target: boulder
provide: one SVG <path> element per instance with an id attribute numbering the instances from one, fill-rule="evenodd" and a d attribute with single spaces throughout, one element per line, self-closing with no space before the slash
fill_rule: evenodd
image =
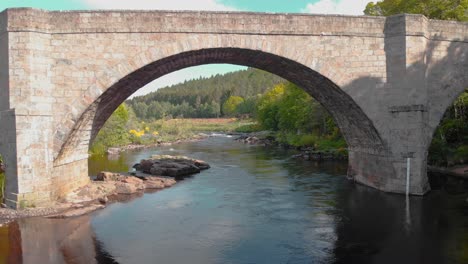
<path id="1" fill-rule="evenodd" d="M 176 182 L 174 179 L 170 178 L 161 177 L 149 176 L 150 177 L 145 177 L 145 179 L 144 183 L 147 187 L 145 188 L 154 189 L 150 187 L 147 186 L 152 186 L 152 185 L 156 186 L 155 189 L 158 186 L 163 186 L 160 188 L 166 187 L 170 187 L 176 184 Z"/>
<path id="2" fill-rule="evenodd" d="M 121 175 L 116 173 L 108 172 L 103 171 L 98 174 L 96 178 L 96 181 L 118 181 L 123 179 L 125 177 Z"/>
<path id="3" fill-rule="evenodd" d="M 210 168 L 209 164 L 201 160 L 192 159 L 182 156 L 156 155 L 150 159 L 141 161 L 140 164 L 135 164 L 133 167 L 138 170 L 152 175 L 165 176 L 176 177 L 180 177 L 198 173 L 202 170 Z"/>
<path id="4" fill-rule="evenodd" d="M 204 161 L 200 160 L 194 160 L 194 165 L 198 167 L 202 170 L 209 169 L 210 167 L 210 165 Z"/>
<path id="5" fill-rule="evenodd" d="M 136 177 L 132 176 L 128 176 L 121 180 L 121 182 L 126 183 L 133 185 L 139 190 L 145 189 L 145 184 L 144 186 L 143 180 L 140 179 Z"/>
<path id="6" fill-rule="evenodd" d="M 128 176 L 121 180 L 121 181 L 126 183 L 135 184 L 135 185 L 143 183 L 143 180 L 133 176 Z"/>
<path id="7" fill-rule="evenodd" d="M 148 180 L 144 182 L 144 184 L 146 189 L 161 189 L 165 188 L 164 182 L 159 180 Z"/>
<path id="8" fill-rule="evenodd" d="M 122 182 L 118 182 L 114 185 L 116 185 L 116 193 L 119 194 L 132 194 L 137 192 L 138 190 L 138 189 L 136 185 Z"/>

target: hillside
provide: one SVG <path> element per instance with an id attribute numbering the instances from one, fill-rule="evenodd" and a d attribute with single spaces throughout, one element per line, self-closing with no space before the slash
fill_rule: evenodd
<path id="1" fill-rule="evenodd" d="M 139 96 L 127 101 L 127 103 L 134 111 L 138 118 L 147 120 L 154 119 L 159 119 L 163 117 L 179 117 L 202 118 L 216 117 L 233 115 L 235 113 L 227 113 L 223 112 L 223 104 L 231 97 L 241 97 L 245 105 L 244 109 L 242 114 L 251 114 L 257 97 L 262 94 L 268 89 L 280 83 L 285 82 L 282 78 L 264 71 L 252 68 L 249 69 L 220 75 L 216 75 L 209 78 L 201 78 L 188 81 L 167 87 L 161 88 L 156 91 L 143 96 Z"/>

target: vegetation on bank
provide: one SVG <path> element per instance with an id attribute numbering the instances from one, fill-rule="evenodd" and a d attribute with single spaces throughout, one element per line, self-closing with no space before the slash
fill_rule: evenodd
<path id="1" fill-rule="evenodd" d="M 132 144 L 145 145 L 168 142 L 173 142 L 179 140 L 186 140 L 194 138 L 200 133 L 205 132 L 234 132 L 245 127 L 251 126 L 255 124 L 253 121 L 234 118 L 193 119 L 176 118 L 174 119 L 162 119 L 150 121 L 145 121 L 138 119 L 130 108 L 125 104 L 121 104 L 105 124 L 98 134 L 90 149 L 90 154 L 102 154 L 112 147 L 120 147 Z"/>
<path id="2" fill-rule="evenodd" d="M 268 91 L 261 97 L 257 105 L 257 112 L 256 117 L 262 129 L 274 131 L 276 140 L 281 143 L 298 147 L 308 147 L 320 151 L 324 151 L 337 150 L 342 152 L 346 152 L 346 143 L 333 119 L 327 111 L 314 99 L 302 89 L 290 82 L 279 84 Z"/>

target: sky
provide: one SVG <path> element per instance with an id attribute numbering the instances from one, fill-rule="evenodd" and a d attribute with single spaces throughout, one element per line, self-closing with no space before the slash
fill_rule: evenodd
<path id="1" fill-rule="evenodd" d="M 372 0 L 291 0 L 287 1 L 281 0 L 0 0 L 0 11 L 7 8 L 18 7 L 31 7 L 49 10 L 78 10 L 101 9 L 153 9 L 176 10 L 200 10 L 223 11 L 241 11 L 287 13 L 339 14 L 354 15 L 363 15 L 366 4 Z M 226 64 L 210 64 L 183 69 L 169 74 L 159 78 L 136 92 L 133 96 L 146 94 L 159 88 L 175 84 L 202 76 L 207 77 L 217 74 L 223 74 L 229 72 L 245 69 L 245 67 L 241 66 Z"/>

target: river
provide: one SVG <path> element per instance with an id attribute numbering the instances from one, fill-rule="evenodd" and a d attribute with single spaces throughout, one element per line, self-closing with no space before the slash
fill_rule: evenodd
<path id="1" fill-rule="evenodd" d="M 0 263 L 233 263 L 468 263 L 468 205 L 465 191 L 435 190 L 423 197 L 411 197 L 407 202 L 404 196 L 387 194 L 353 183 L 346 179 L 346 163 L 338 162 L 319 163 L 290 159 L 293 152 L 276 148 L 245 145 L 225 136 L 217 136 L 201 141 L 124 153 L 114 161 L 103 157 L 90 158 L 90 174 L 104 170 L 125 171 L 135 163 L 154 154 L 185 155 L 207 161 L 212 168 L 182 181 L 171 188 L 138 196 L 130 196 L 90 215 L 67 219 L 53 219 L 35 218 L 18 220 L 0 228 Z"/>

